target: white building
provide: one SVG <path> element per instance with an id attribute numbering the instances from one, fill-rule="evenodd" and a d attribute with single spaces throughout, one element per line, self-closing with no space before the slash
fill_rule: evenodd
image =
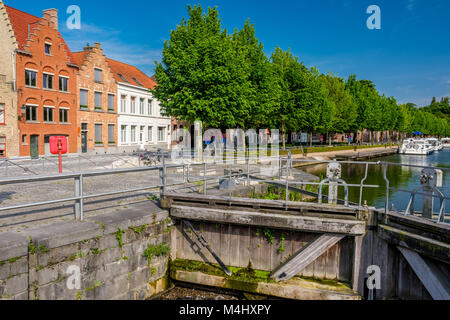
<path id="1" fill-rule="evenodd" d="M 155 87 L 156 83 L 136 67 L 132 66 L 110 59 L 107 60 L 118 84 L 118 92 L 117 96 L 118 102 L 118 148 L 120 152 L 134 152 L 146 150 L 150 151 L 160 148 L 165 149 L 169 149 L 171 144 L 171 118 L 162 116 L 159 102 L 152 95 L 149 89 Z"/>

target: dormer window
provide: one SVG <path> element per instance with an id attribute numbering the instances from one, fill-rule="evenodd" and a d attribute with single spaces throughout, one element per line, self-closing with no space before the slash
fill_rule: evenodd
<path id="1" fill-rule="evenodd" d="M 144 86 L 134 77 L 133 76 L 133 80 L 141 86 Z"/>
<path id="2" fill-rule="evenodd" d="M 122 74 L 118 73 L 118 75 L 124 82 L 128 82 L 128 81 Z"/>
<path id="3" fill-rule="evenodd" d="M 52 45 L 49 43 L 45 43 L 45 54 L 50 55 L 51 55 L 51 51 Z"/>

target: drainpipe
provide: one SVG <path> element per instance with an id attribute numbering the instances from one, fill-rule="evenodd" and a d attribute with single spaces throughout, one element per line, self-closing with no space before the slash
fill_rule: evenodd
<path id="1" fill-rule="evenodd" d="M 12 59 L 12 68 L 13 86 L 13 90 L 16 91 L 16 52 L 15 49 L 12 53 L 11 57 Z"/>

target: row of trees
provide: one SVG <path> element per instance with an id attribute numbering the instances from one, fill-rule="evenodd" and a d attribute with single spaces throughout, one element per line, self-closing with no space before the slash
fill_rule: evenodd
<path id="1" fill-rule="evenodd" d="M 381 95 L 371 81 L 357 79 L 356 75 L 352 75 L 346 80 L 331 74 L 320 74 L 316 68 L 308 68 L 289 51 L 284 51 L 277 47 L 269 58 L 263 51 L 263 44 L 256 38 L 254 26 L 247 21 L 241 30 L 235 30 L 232 35 L 222 28 L 218 10 L 209 8 L 205 14 L 200 6 L 188 6 L 189 20 L 183 19 L 164 46 L 162 62 L 156 65 L 156 77 L 159 85 L 153 90 L 154 96 L 158 99 L 165 114 L 189 122 L 202 121 L 205 127 L 222 128 L 279 128 L 283 133 L 304 131 L 327 134 L 356 132 L 365 129 L 370 131 L 373 140 L 373 131 L 388 131 L 391 138 L 393 132 L 410 133 L 417 131 L 432 135 L 450 135 L 450 125 L 448 105 L 448 98 L 441 101 L 438 108 L 436 100 L 430 107 L 419 109 L 412 104 L 398 105 L 394 98 Z"/>

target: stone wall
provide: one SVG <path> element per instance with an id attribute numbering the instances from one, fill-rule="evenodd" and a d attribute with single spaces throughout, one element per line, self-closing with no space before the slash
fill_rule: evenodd
<path id="1" fill-rule="evenodd" d="M 166 276 L 168 267 L 170 220 L 166 211 L 160 211 L 155 213 L 138 210 L 128 210 L 128 212 L 120 212 L 93 217 L 84 222 L 68 221 L 26 230 L 20 233 L 5 232 L 0 234 L 0 299 L 21 300 L 139 300 L 146 299 L 166 289 L 168 285 Z M 150 262 L 145 254 L 147 248 L 167 248 L 159 257 L 154 255 Z M 76 274 L 78 268 L 80 275 L 80 287 L 76 289 Z"/>

